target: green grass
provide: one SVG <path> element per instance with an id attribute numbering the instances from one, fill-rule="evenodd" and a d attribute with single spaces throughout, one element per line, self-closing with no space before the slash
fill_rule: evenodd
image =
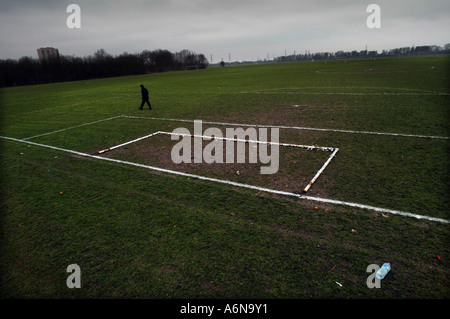
<path id="1" fill-rule="evenodd" d="M 1 139 L 2 208 L 1 223 L 0 296 L 19 298 L 376 298 L 450 298 L 448 279 L 450 254 L 448 224 L 294 199 L 103 161 L 83 158 L 59 151 Z M 449 87 L 448 56 L 437 57 L 310 62 L 242 66 L 23 87 L 0 89 L 1 113 L 0 135 L 22 139 L 123 114 L 181 119 L 200 119 L 219 122 L 279 125 L 440 136 L 448 137 Z M 301 130 L 280 129 L 280 139 L 284 142 L 339 147 L 340 152 L 309 191 L 311 195 L 393 209 L 449 220 L 448 140 Z M 119 118 L 29 139 L 34 142 L 90 153 L 160 130 L 171 131 L 177 127 L 192 128 L 192 123 Z M 389 262 L 393 265 L 380 290 L 366 288 L 367 265 Z M 82 289 L 68 289 L 66 267 L 74 262 L 81 266 Z M 141 82 L 149 89 L 154 111 L 139 111 Z"/>

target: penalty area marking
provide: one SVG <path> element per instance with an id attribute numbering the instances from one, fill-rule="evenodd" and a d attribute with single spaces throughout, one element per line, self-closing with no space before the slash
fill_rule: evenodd
<path id="1" fill-rule="evenodd" d="M 255 140 L 247 140 L 243 139 L 222 137 L 191 134 L 187 134 L 168 132 L 159 131 L 130 141 L 102 150 L 97 153 L 102 154 L 113 150 L 142 140 L 156 135 L 161 134 L 179 136 L 190 137 L 206 139 L 215 139 L 238 142 L 260 144 L 272 145 L 276 145 L 286 147 L 293 147 L 305 149 L 310 150 L 315 150 L 328 151 L 333 152 L 327 160 L 303 190 L 305 193 L 309 190 L 312 185 L 318 178 L 329 164 L 335 156 L 339 150 L 338 148 L 330 147 L 321 147 L 313 145 L 305 145 L 282 143 L 270 142 Z"/>
<path id="2" fill-rule="evenodd" d="M 244 188 L 275 194 L 287 196 L 314 201 L 339 205 L 375 211 L 426 220 L 444 223 L 450 223 L 450 220 L 421 215 L 395 210 L 355 203 L 329 199 L 317 197 L 309 196 L 266 188 L 245 184 L 218 179 L 170 170 L 131 162 L 98 156 L 48 145 L 18 139 L 4 136 L 0 136 L 3 139 L 23 143 L 73 154 L 84 157 L 90 158 L 128 165 L 157 171 L 186 177 L 225 184 L 234 186 Z"/>
<path id="3" fill-rule="evenodd" d="M 378 135 L 393 136 L 417 138 L 444 139 L 449 139 L 449 137 L 443 136 L 417 135 L 411 134 L 397 133 L 381 132 L 361 131 L 337 129 L 292 126 L 272 125 L 255 124 L 233 123 L 202 121 L 203 123 L 207 124 L 227 126 L 240 126 L 249 127 L 272 128 L 288 129 L 305 130 L 314 131 L 335 132 L 340 133 L 361 134 Z M 140 116 L 122 115 L 104 119 L 103 119 L 70 127 L 40 134 L 22 139 L 23 140 L 28 140 L 73 129 L 90 125 L 119 118 L 139 119 L 156 120 L 164 121 L 185 122 L 193 123 L 195 120 L 180 119 L 160 118 Z"/>
<path id="4" fill-rule="evenodd" d="M 446 96 L 450 95 L 449 93 L 431 91 L 419 89 L 399 88 L 368 87 L 358 87 L 360 88 L 352 87 L 287 87 L 283 88 L 259 89 L 254 90 L 244 91 L 238 92 L 241 94 L 288 94 L 295 95 L 355 95 L 362 96 L 366 95 L 385 96 L 383 95 L 392 96 Z M 357 92 L 353 91 L 347 92 L 337 92 L 311 91 L 311 89 L 316 89 L 325 90 L 334 89 L 346 90 L 350 89 L 352 90 L 357 89 L 372 90 L 376 89 L 377 90 L 383 89 L 394 90 L 398 92 Z"/>
<path id="5" fill-rule="evenodd" d="M 57 133 L 65 131 L 72 129 L 78 128 L 94 124 L 98 123 L 115 119 L 124 117 L 121 115 L 113 117 L 110 118 L 102 119 L 95 121 L 78 125 L 66 128 L 53 131 L 40 134 L 22 139 L 24 141 L 32 139 L 39 137 Z"/>
<path id="6" fill-rule="evenodd" d="M 276 125 L 248 124 L 238 123 L 215 122 L 207 121 L 202 120 L 202 123 L 214 125 L 231 126 L 257 127 L 266 128 L 294 129 L 299 130 L 321 131 L 330 132 L 344 133 L 359 134 L 378 135 L 395 136 L 404 137 L 419 138 L 442 139 L 449 139 L 449 137 L 443 136 L 420 135 L 397 133 L 381 132 L 361 131 L 334 129 L 317 128 L 309 127 L 288 126 Z M 158 120 L 162 121 L 185 122 L 194 123 L 194 120 L 181 119 L 161 118 L 139 116 L 121 115 L 125 118 L 138 119 Z"/>
<path id="7" fill-rule="evenodd" d="M 258 94 L 258 93 L 295 94 L 297 93 L 302 94 L 324 94 L 328 95 L 330 94 L 353 95 L 420 95 L 425 95 L 423 96 L 432 95 L 450 95 L 450 94 L 446 93 L 427 90 L 420 89 L 402 88 L 380 87 L 286 87 L 282 88 L 258 89 L 247 91 L 243 91 L 239 93 L 253 93 Z M 309 91 L 312 90 L 318 90 L 316 89 L 325 90 L 350 90 L 359 89 L 366 90 L 366 92 L 325 92 Z M 394 90 L 398 92 L 367 92 L 367 90 Z"/>
<path id="8" fill-rule="evenodd" d="M 420 71 L 433 70 L 436 68 L 433 66 L 429 66 L 427 67 L 413 68 L 415 67 L 409 68 L 386 69 L 380 68 L 372 68 L 355 70 L 351 71 L 347 71 L 336 69 L 331 69 L 317 70 L 314 72 L 319 73 L 323 73 L 344 74 L 357 74 L 370 72 L 381 73 L 394 73 L 403 72 Z"/>

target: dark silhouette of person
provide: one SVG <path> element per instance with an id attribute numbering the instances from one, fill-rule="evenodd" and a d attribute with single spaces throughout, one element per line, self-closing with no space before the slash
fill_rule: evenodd
<path id="1" fill-rule="evenodd" d="M 142 100 L 141 105 L 139 109 L 142 110 L 145 103 L 149 106 L 149 110 L 152 110 L 151 104 L 149 100 L 149 93 L 147 89 L 141 84 L 140 86 L 141 88 Z"/>

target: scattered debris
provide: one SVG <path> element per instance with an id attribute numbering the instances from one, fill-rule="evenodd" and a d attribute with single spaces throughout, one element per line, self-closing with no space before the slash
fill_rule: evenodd
<path id="1" fill-rule="evenodd" d="M 386 214 L 381 213 L 382 217 L 387 218 L 391 217 L 388 215 L 384 215 Z"/>
<path id="2" fill-rule="evenodd" d="M 331 270 L 331 271 L 335 271 L 333 270 L 335 269 L 337 265 L 335 265 Z"/>
<path id="3" fill-rule="evenodd" d="M 437 259 L 442 262 L 443 261 L 441 257 L 438 255 L 437 254 Z"/>
<path id="4" fill-rule="evenodd" d="M 357 231 L 354 229 L 351 230 L 352 233 L 356 233 Z"/>
<path id="5" fill-rule="evenodd" d="M 340 283 L 336 281 L 335 283 L 339 285 L 341 287 L 342 287 L 342 283 L 341 285 Z"/>
<path id="6" fill-rule="evenodd" d="M 240 172 L 238 171 L 236 171 L 236 175 L 240 175 Z"/>

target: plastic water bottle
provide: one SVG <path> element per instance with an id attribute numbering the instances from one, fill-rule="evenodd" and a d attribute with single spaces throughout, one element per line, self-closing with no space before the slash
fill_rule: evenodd
<path id="1" fill-rule="evenodd" d="M 387 274 L 390 270 L 391 268 L 390 263 L 384 263 L 381 268 L 377 271 L 376 276 L 377 279 L 382 280 Z"/>

